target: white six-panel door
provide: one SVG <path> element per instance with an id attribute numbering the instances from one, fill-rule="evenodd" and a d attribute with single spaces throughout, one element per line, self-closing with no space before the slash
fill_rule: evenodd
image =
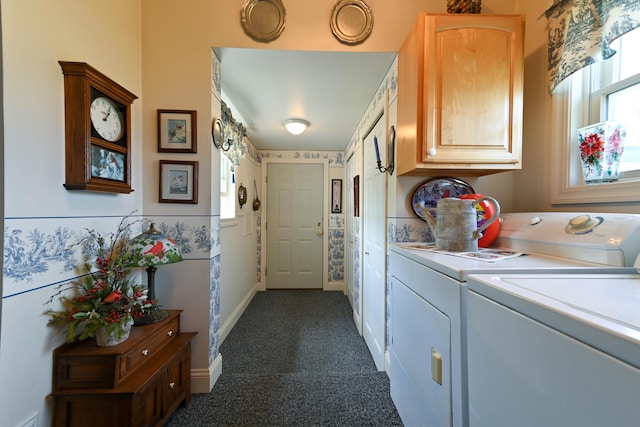
<path id="1" fill-rule="evenodd" d="M 377 123 L 364 139 L 363 159 L 364 176 L 362 217 L 363 221 L 363 287 L 362 291 L 363 309 L 363 335 L 379 371 L 384 370 L 385 335 L 386 325 L 386 213 L 386 176 L 376 169 L 376 156 L 374 146 L 374 139 L 378 142 L 380 155 L 384 165 L 386 157 L 385 116 L 381 116 Z"/>
<path id="2" fill-rule="evenodd" d="M 323 199 L 324 195 L 323 182 L 323 164 L 269 163 L 267 169 L 267 210 L 266 214 L 267 254 L 266 288 L 271 289 L 300 289 L 304 288 L 323 289 Z"/>

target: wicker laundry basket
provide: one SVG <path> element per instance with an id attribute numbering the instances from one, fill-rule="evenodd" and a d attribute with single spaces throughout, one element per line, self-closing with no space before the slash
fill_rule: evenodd
<path id="1" fill-rule="evenodd" d="M 480 13 L 481 9 L 481 0 L 447 0 L 447 13 Z"/>

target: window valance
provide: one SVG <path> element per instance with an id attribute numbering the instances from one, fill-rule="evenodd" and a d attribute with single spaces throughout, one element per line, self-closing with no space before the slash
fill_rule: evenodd
<path id="1" fill-rule="evenodd" d="M 613 41 L 624 34 L 640 26 L 640 1 L 636 0 L 556 0 L 552 6 L 544 12 L 548 22 L 548 69 L 549 89 L 551 93 L 559 83 L 578 70 L 600 60 L 606 59 L 617 53 L 608 45 Z"/>
<path id="2" fill-rule="evenodd" d="M 240 122 L 236 121 L 233 117 L 231 110 L 224 101 L 221 101 L 221 105 L 222 119 L 225 139 L 228 139 L 232 141 L 230 149 L 227 151 L 226 156 L 236 165 L 240 166 L 242 157 L 245 153 L 245 148 L 244 139 L 247 135 L 247 131 L 244 125 Z"/>

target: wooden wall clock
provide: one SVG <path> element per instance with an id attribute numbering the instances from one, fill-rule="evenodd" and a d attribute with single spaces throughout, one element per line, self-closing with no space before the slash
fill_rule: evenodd
<path id="1" fill-rule="evenodd" d="M 131 138 L 131 104 L 138 97 L 86 63 L 59 61 L 64 75 L 65 119 L 65 166 L 66 170 L 64 187 L 68 190 L 82 190 L 130 194 L 133 190 L 131 186 L 131 160 L 130 156 Z"/>

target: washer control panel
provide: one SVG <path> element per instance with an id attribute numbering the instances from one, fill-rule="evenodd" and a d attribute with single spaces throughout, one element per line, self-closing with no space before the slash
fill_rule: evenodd
<path id="1" fill-rule="evenodd" d="M 624 265 L 631 266 L 640 252 L 640 215 L 634 214 L 565 212 L 564 212 L 526 212 L 522 213 L 506 213 L 501 215 L 500 231 L 493 246 L 557 256 L 573 259 L 610 265 Z"/>

